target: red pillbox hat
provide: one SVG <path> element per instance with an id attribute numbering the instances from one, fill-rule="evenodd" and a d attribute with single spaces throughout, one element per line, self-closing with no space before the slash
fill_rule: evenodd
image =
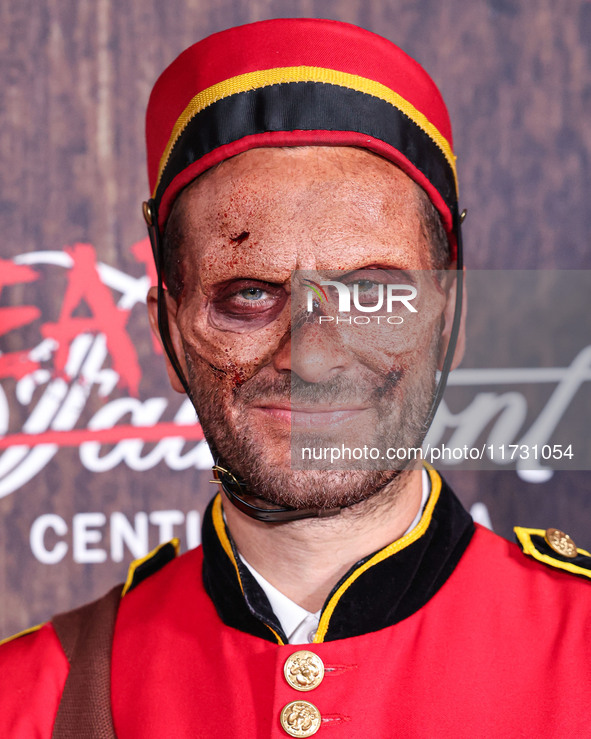
<path id="1" fill-rule="evenodd" d="M 189 47 L 159 76 L 148 103 L 146 126 L 149 185 L 158 213 L 158 225 L 163 228 L 176 197 L 189 182 L 220 161 L 252 148 L 305 145 L 362 147 L 392 161 L 425 190 L 440 214 L 451 243 L 455 247 L 454 220 L 457 210 L 457 183 L 450 120 L 440 92 L 424 69 L 393 43 L 367 30 L 337 21 L 313 19 L 276 19 L 245 25 L 217 33 Z"/>

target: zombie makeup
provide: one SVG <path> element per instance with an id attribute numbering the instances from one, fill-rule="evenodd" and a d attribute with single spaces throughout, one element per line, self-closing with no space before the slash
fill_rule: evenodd
<path id="1" fill-rule="evenodd" d="M 430 405 L 445 295 L 429 270 L 429 253 L 417 209 L 416 184 L 389 163 L 360 149 L 253 150 L 226 162 L 185 192 L 180 201 L 185 289 L 173 321 L 181 337 L 191 394 L 211 448 L 261 496 L 292 506 L 313 498 L 326 504 L 338 478 L 339 496 L 359 499 L 387 473 L 347 472 L 348 477 L 293 469 L 291 440 L 308 424 L 303 437 L 322 436 L 321 422 L 341 431 L 343 438 L 391 438 L 390 428 L 410 423 L 413 437 Z M 303 274 L 316 281 L 329 277 L 341 280 L 351 296 L 352 323 L 335 321 L 340 311 L 328 305 L 307 315 Z M 405 284 L 416 291 L 417 315 L 401 305 L 408 317 L 403 325 L 376 323 L 409 291 Z M 381 288 L 383 306 L 373 313 L 366 309 L 376 306 Z M 405 401 L 417 411 L 408 412 Z M 370 317 L 368 325 L 358 319 Z"/>

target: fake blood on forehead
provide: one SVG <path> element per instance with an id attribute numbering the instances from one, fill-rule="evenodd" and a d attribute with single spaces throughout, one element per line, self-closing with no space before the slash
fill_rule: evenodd
<path id="1" fill-rule="evenodd" d="M 250 234 L 248 231 L 242 231 L 241 233 L 236 236 L 230 236 L 230 241 L 237 244 L 241 244 L 249 238 Z"/>

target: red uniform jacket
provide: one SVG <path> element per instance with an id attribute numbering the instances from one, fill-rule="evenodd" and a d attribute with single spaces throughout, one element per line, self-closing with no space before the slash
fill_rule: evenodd
<path id="1" fill-rule="evenodd" d="M 356 739 L 387 739 L 395 737 L 591 737 L 591 584 L 570 574 L 557 571 L 524 556 L 518 547 L 473 524 L 450 490 L 432 474 L 433 490 L 419 526 L 407 536 L 355 565 L 335 587 L 325 604 L 315 644 L 300 646 L 288 645 L 261 589 L 240 562 L 224 526 L 218 498 L 209 509 L 204 522 L 203 547 L 183 555 L 136 585 L 121 599 L 114 636 L 111 679 L 113 722 L 118 739 L 287 737 L 279 719 L 283 708 L 293 700 L 313 702 L 322 717 L 318 737 Z M 69 665 L 50 623 L 38 630 L 9 642 L 0 649 L 0 737 L 50 737 Z M 319 685 L 304 694 L 291 687 L 284 676 L 284 663 L 297 649 L 307 649 L 323 659 L 325 674 Z"/>

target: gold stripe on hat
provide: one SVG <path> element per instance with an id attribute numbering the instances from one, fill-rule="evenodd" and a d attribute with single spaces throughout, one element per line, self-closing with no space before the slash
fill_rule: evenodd
<path id="1" fill-rule="evenodd" d="M 441 150 L 453 172 L 457 187 L 455 157 L 448 141 L 423 113 L 419 111 L 408 101 L 383 84 L 360 76 L 325 68 L 304 66 L 276 68 L 242 74 L 213 85 L 194 96 L 176 121 L 160 161 L 157 180 L 152 196 L 155 196 L 173 147 L 192 118 L 214 103 L 232 95 L 277 84 L 297 82 L 319 82 L 347 88 L 379 98 L 391 104 L 405 114 L 424 132 L 428 135 Z"/>

